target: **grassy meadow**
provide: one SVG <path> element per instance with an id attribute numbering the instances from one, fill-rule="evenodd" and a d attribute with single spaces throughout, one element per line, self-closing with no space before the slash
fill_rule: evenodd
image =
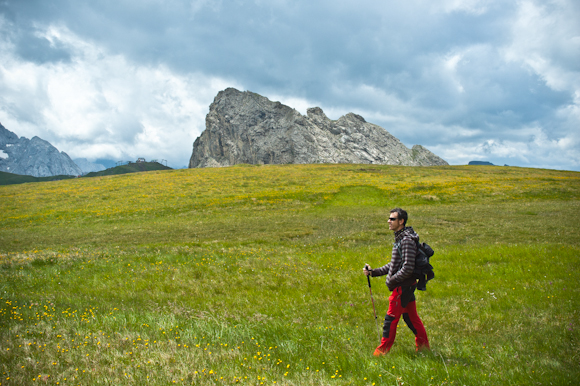
<path id="1" fill-rule="evenodd" d="M 169 385 L 575 385 L 580 377 L 580 173 L 550 170 L 478 166 L 416 167 L 352 165 L 242 165 L 230 168 L 173 170 L 6 186 L 0 186 L 0 385 Z M 379 340 L 366 279 L 361 270 L 365 262 L 375 267 L 389 262 L 393 239 L 386 220 L 392 207 L 404 207 L 410 214 L 409 223 L 436 251 L 432 259 L 437 277 L 417 294 L 417 307 L 429 335 L 432 351 L 416 353 L 412 334 L 401 320 L 395 345 L 387 356 L 376 358 L 371 355 Z M 382 278 L 372 278 L 372 289 L 381 325 L 389 294 Z"/>

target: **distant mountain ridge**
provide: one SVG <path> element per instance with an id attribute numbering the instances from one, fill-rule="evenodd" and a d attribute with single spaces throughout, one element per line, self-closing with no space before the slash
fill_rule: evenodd
<path id="1" fill-rule="evenodd" d="M 82 177 L 98 177 L 150 171 L 165 170 L 174 170 L 158 162 L 131 162 L 127 164 L 114 167 L 104 170 L 96 172 L 90 172 Z M 4 185 L 19 184 L 33 182 L 41 182 L 63 180 L 77 177 L 78 176 L 62 175 L 43 177 L 36 177 L 28 175 L 23 175 L 4 172 L 0 171 L 0 185 Z"/>
<path id="2" fill-rule="evenodd" d="M 193 150 L 189 165 L 190 168 L 228 166 L 242 163 L 253 164 L 293 164 L 338 163 L 379 164 L 417 166 L 448 165 L 447 162 L 420 145 L 416 145 L 410 150 L 399 140 L 381 127 L 367 122 L 361 116 L 350 113 L 336 120 L 330 120 L 319 107 L 309 108 L 305 117 L 294 109 L 249 91 L 241 92 L 232 88 L 219 92 L 210 106 L 210 110 L 206 117 L 206 128 L 193 144 Z"/>
<path id="3" fill-rule="evenodd" d="M 495 166 L 494 164 L 488 161 L 471 161 L 467 164 L 470 165 L 476 165 L 491 166 Z"/>
<path id="4" fill-rule="evenodd" d="M 77 178 L 77 176 L 66 175 L 62 175 L 45 177 L 36 177 L 28 175 L 23 175 L 4 172 L 0 171 L 0 185 L 6 185 L 19 184 L 33 182 L 40 182 L 55 181 L 69 179 Z"/>
<path id="5" fill-rule="evenodd" d="M 165 170 L 173 170 L 173 169 L 155 161 L 156 162 L 131 162 L 127 164 L 118 166 L 104 170 L 95 172 L 91 172 L 85 175 L 85 177 L 96 177 L 103 176 L 124 174 L 131 173 L 148 171 Z"/>
<path id="6" fill-rule="evenodd" d="M 24 137 L 19 137 L 14 133 L 8 130 L 0 123 L 0 171 L 14 174 L 34 176 L 35 177 L 47 177 L 63 175 L 70 175 L 77 176 L 82 174 L 82 171 L 65 152 L 61 152 L 48 142 L 36 136 L 30 140 Z"/>
<path id="7" fill-rule="evenodd" d="M 94 163 L 89 161 L 85 158 L 77 158 L 73 160 L 77 166 L 81 169 L 83 174 L 86 174 L 92 172 L 98 172 L 107 169 L 105 166 L 99 163 Z"/>

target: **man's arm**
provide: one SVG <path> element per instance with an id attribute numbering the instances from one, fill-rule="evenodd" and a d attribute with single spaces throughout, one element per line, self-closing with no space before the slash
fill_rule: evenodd
<path id="1" fill-rule="evenodd" d="M 389 261 L 389 263 L 381 267 L 377 268 L 371 270 L 371 275 L 372 277 L 388 275 L 391 263 Z"/>
<path id="2" fill-rule="evenodd" d="M 372 269 L 369 264 L 365 264 L 363 271 L 365 275 L 373 277 L 378 276 L 382 276 L 386 274 L 388 274 L 390 267 L 391 263 L 388 263 L 388 264 L 382 267 L 376 269 Z"/>

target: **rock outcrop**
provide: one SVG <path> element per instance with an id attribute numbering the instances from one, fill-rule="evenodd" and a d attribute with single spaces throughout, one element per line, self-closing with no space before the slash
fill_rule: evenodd
<path id="1" fill-rule="evenodd" d="M 36 136 L 30 140 L 24 137 L 19 137 L 14 133 L 8 130 L 0 124 L 0 171 L 23 175 L 28 175 L 36 177 L 46 177 L 60 175 L 81 175 L 82 171 L 65 152 L 60 152 L 48 142 Z"/>
<path id="2" fill-rule="evenodd" d="M 229 166 L 242 163 L 255 164 L 292 164 L 337 163 L 380 164 L 418 166 L 445 165 L 448 163 L 420 145 L 416 145 L 410 150 L 404 144 L 381 127 L 367 122 L 361 116 L 350 113 L 336 120 L 330 120 L 319 107 L 309 108 L 305 117 L 294 109 L 251 92 L 241 92 L 231 87 L 217 94 L 206 117 L 206 129 L 194 142 L 193 151 L 189 164 L 189 168 Z"/>

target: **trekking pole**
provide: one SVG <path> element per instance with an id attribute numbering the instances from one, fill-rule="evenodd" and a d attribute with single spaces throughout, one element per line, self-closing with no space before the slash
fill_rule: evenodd
<path id="1" fill-rule="evenodd" d="M 367 277 L 368 285 L 372 303 L 373 308 L 373 312 L 375 320 L 375 322 L 379 336 L 379 341 L 381 341 L 381 336 L 380 329 L 379 329 L 377 316 L 375 308 L 374 300 L 372 292 L 370 279 L 370 275 L 367 275 Z M 365 268 L 368 272 L 367 266 L 368 265 L 365 265 Z"/>

